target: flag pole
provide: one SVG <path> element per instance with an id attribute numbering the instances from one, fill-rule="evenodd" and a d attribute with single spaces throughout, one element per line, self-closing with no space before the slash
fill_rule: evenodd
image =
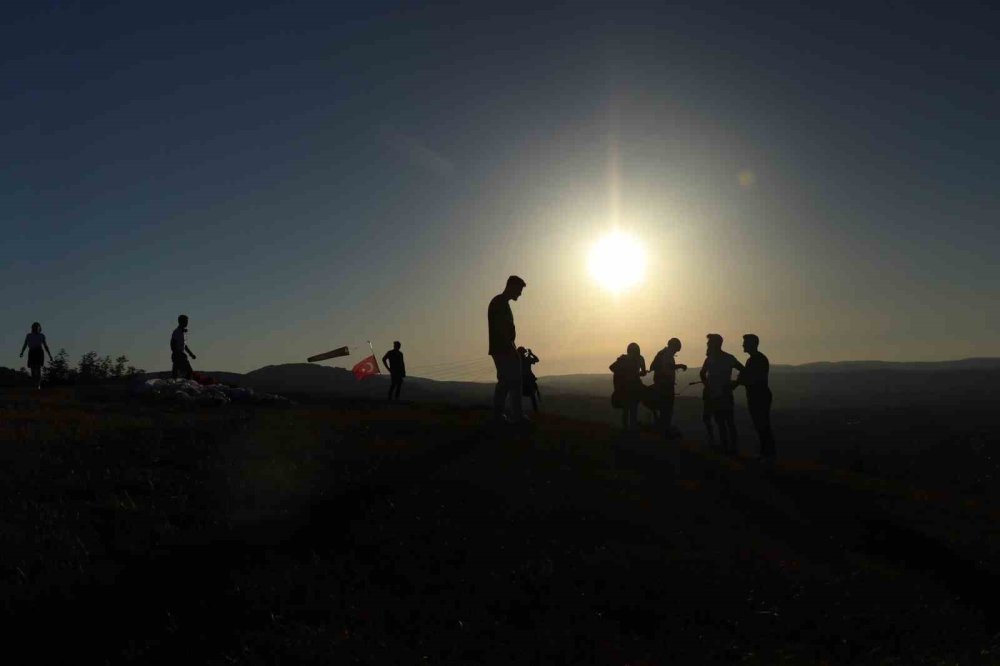
<path id="1" fill-rule="evenodd" d="M 369 339 L 368 342 L 371 352 L 372 357 L 378 374 L 382 374 L 380 368 L 377 357 L 375 355 L 372 343 Z"/>

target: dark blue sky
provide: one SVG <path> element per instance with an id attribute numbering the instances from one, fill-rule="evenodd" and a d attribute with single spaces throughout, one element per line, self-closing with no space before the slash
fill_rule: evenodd
<path id="1" fill-rule="evenodd" d="M 521 273 L 530 285 L 515 309 L 521 337 L 552 363 L 543 372 L 596 370 L 634 338 L 652 350 L 674 334 L 685 340 L 688 362 L 700 356 L 704 332 L 759 333 L 774 363 L 854 358 L 925 359 L 1000 354 L 997 251 L 1000 247 L 1000 42 L 1000 13 L 986 5 L 756 6 L 567 3 L 546 9 L 435 4 L 428 8 L 357 3 L 29 3 L 8 7 L 0 42 L 3 247 L 0 277 L 8 348 L 17 348 L 31 321 L 41 320 L 54 347 L 129 356 L 147 369 L 167 366 L 167 340 L 177 313 L 191 315 L 191 345 L 206 368 L 245 370 L 372 338 L 380 349 L 401 338 L 415 367 L 485 354 L 485 305 L 509 273 Z M 643 241 L 651 256 L 644 286 L 612 297 L 587 281 L 585 249 L 616 223 Z"/>

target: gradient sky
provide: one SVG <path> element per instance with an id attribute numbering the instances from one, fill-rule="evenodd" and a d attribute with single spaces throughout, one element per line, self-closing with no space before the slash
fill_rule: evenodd
<path id="1" fill-rule="evenodd" d="M 486 305 L 513 272 L 529 283 L 514 309 L 520 340 L 543 358 L 538 374 L 601 371 L 634 339 L 648 358 L 673 335 L 686 344 L 678 359 L 696 365 L 703 357 L 705 332 L 721 332 L 735 353 L 742 333 L 756 331 L 773 364 L 852 359 L 927 360 L 1000 355 L 1000 12 L 983 5 L 840 4 L 826 10 L 757 3 L 673 5 L 567 3 L 545 11 L 496 2 L 490 12 L 464 4 L 396 7 L 374 3 L 301 2 L 33 2 L 6 5 L 0 41 L 0 173 L 2 339 L 10 366 L 32 321 L 41 320 L 54 351 L 125 354 L 144 369 L 169 368 L 169 335 L 181 311 L 191 316 L 189 342 L 201 368 L 243 371 L 373 339 L 379 355 L 400 338 L 412 373 L 464 377 L 487 367 Z M 617 225 L 640 238 L 650 252 L 643 286 L 615 296 L 594 284 L 585 268 L 589 246 Z"/>

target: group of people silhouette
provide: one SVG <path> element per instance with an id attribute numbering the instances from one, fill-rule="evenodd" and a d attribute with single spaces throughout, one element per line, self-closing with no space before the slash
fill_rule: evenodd
<path id="1" fill-rule="evenodd" d="M 738 448 L 738 435 L 734 415 L 734 391 L 739 385 L 745 388 L 749 412 L 760 442 L 759 458 L 772 460 L 776 453 L 770 418 L 772 395 L 768 384 L 769 360 L 759 350 L 760 338 L 751 332 L 743 336 L 743 350 L 749 355 L 745 365 L 722 349 L 723 337 L 711 332 L 707 337 L 706 356 L 699 373 L 700 381 L 691 384 L 703 384 L 703 418 L 710 444 L 715 446 L 715 428 L 722 452 L 735 456 Z M 638 409 L 641 403 L 653 412 L 655 425 L 669 440 L 681 436 L 672 423 L 678 371 L 687 371 L 687 365 L 676 362 L 675 355 L 683 349 L 679 338 L 670 338 L 666 346 L 657 352 L 648 369 L 639 345 L 633 341 L 609 367 L 613 375 L 612 406 L 622 409 L 622 426 L 628 433 L 639 429 Z M 510 302 L 518 300 L 527 284 L 521 277 L 511 274 L 503 291 L 490 301 L 488 308 L 489 353 L 496 367 L 497 379 L 493 403 L 494 419 L 501 423 L 522 423 L 528 420 L 523 410 L 521 395 L 530 395 L 537 412 L 537 383 L 530 367 L 539 360 L 531 351 L 515 345 L 516 331 Z M 653 385 L 645 385 L 641 379 L 653 372 Z M 735 380 L 731 375 L 735 369 L 738 373 Z"/>
<path id="2" fill-rule="evenodd" d="M 760 458 L 774 458 L 775 446 L 770 421 L 772 395 L 768 384 L 769 360 L 759 349 L 759 337 L 751 332 L 743 336 L 743 350 L 749 355 L 745 365 L 722 349 L 723 337 L 711 332 L 707 337 L 706 356 L 698 375 L 703 386 L 703 419 L 710 443 L 714 445 L 716 427 L 721 448 L 725 453 L 735 454 L 739 445 L 734 416 L 734 390 L 742 384 L 746 391 L 748 409 L 760 442 Z M 532 366 L 541 360 L 531 349 L 516 345 L 516 330 L 510 302 L 518 300 L 527 284 L 521 277 L 510 275 L 502 292 L 491 299 L 488 308 L 489 354 L 494 361 L 497 378 L 493 401 L 494 419 L 498 422 L 524 423 L 528 420 L 522 406 L 522 397 L 529 397 L 536 413 L 541 396 Z M 655 425 L 671 440 L 680 434 L 672 425 L 677 371 L 687 371 L 687 365 L 675 362 L 675 355 L 683 349 L 679 338 L 672 338 L 656 354 L 648 369 L 638 344 L 634 342 L 609 367 L 613 375 L 612 406 L 622 409 L 622 425 L 627 432 L 639 429 L 638 410 L 642 403 L 653 412 Z M 172 378 L 192 379 L 194 375 L 189 359 L 197 358 L 187 345 L 188 316 L 181 314 L 170 338 Z M 26 336 L 21 351 L 28 350 L 28 366 L 37 389 L 41 387 L 45 352 L 52 357 L 40 324 L 35 322 Z M 387 400 L 399 400 L 406 369 L 400 341 L 395 341 L 392 349 L 383 354 L 382 363 L 389 370 L 391 379 Z M 653 372 L 653 385 L 647 386 L 641 379 Z M 736 379 L 731 378 L 733 369 L 739 372 Z"/>

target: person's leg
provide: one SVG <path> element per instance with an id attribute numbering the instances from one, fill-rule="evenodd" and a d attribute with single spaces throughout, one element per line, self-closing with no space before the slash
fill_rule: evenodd
<path id="1" fill-rule="evenodd" d="M 494 361 L 497 373 L 497 382 L 494 393 L 493 407 L 494 411 L 494 418 L 499 421 L 504 420 L 504 407 L 507 389 L 503 367 L 502 358 L 498 356 L 492 356 Z"/>
<path id="2" fill-rule="evenodd" d="M 706 429 L 708 445 L 714 448 L 715 442 L 715 437 L 713 425 L 713 417 L 709 412 L 703 411 L 702 419 Z"/>
<path id="3" fill-rule="evenodd" d="M 628 407 L 628 429 L 637 431 L 639 428 L 638 417 L 639 405 L 638 401 L 632 401 Z"/>
<path id="4" fill-rule="evenodd" d="M 522 406 L 522 380 L 521 359 L 520 355 L 512 354 L 505 359 L 507 380 L 507 393 L 509 393 L 511 418 L 516 421 L 522 421 L 526 419 Z"/>
<path id="5" fill-rule="evenodd" d="M 729 433 L 725 420 L 725 412 L 721 410 L 716 410 L 713 414 L 713 418 L 717 427 L 721 451 L 728 453 L 730 448 Z"/>
<path id="6" fill-rule="evenodd" d="M 42 370 L 41 366 L 31 366 L 31 373 L 32 379 L 36 386 L 39 390 L 41 386 L 41 380 Z"/>
<path id="7" fill-rule="evenodd" d="M 672 393 L 665 395 L 660 407 L 660 426 L 667 437 L 671 436 L 673 410 L 674 410 L 674 397 Z"/>
<path id="8" fill-rule="evenodd" d="M 399 400 L 401 392 L 401 388 L 404 381 L 404 377 L 399 377 L 396 385 L 395 398 L 397 400 Z"/>
<path id="9" fill-rule="evenodd" d="M 530 398 L 532 405 L 533 412 L 536 413 L 538 412 L 538 406 L 535 392 L 530 395 Z"/>
<path id="10" fill-rule="evenodd" d="M 727 438 L 728 442 L 728 452 L 734 455 L 738 453 L 739 443 L 738 438 L 738 434 L 736 429 L 733 410 L 727 409 L 722 412 L 722 418 L 723 426 L 728 432 Z"/>
<path id="11" fill-rule="evenodd" d="M 748 393 L 748 406 L 760 444 L 760 457 L 771 457 L 775 455 L 773 435 L 770 422 L 771 394 L 767 392 L 759 395 Z"/>

